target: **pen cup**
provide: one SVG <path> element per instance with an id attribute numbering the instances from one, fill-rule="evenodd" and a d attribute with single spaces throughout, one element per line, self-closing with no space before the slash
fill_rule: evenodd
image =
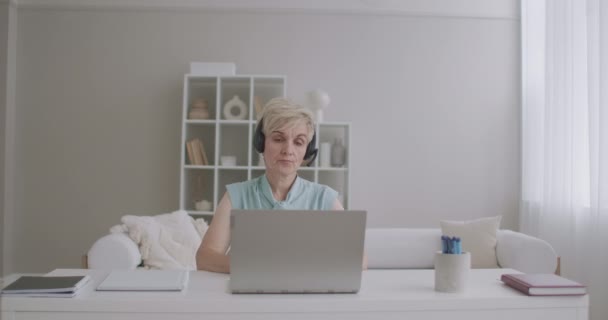
<path id="1" fill-rule="evenodd" d="M 464 252 L 461 254 L 445 254 L 440 251 L 438 251 L 435 256 L 434 266 L 435 270 L 435 290 L 441 292 L 448 292 L 453 293 L 465 291 L 468 284 L 469 274 L 471 263 L 471 256 L 469 252 Z"/>

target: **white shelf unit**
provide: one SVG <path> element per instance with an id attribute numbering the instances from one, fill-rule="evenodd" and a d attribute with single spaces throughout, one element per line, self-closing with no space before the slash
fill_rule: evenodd
<path id="1" fill-rule="evenodd" d="M 252 140 L 256 124 L 255 107 L 253 101 L 257 96 L 263 105 L 274 97 L 286 96 L 286 78 L 282 76 L 237 75 L 233 76 L 197 76 L 188 74 L 184 77 L 180 174 L 180 208 L 196 216 L 211 216 L 223 194 L 227 184 L 248 180 L 264 174 L 265 168 L 259 165 L 259 156 L 252 146 Z M 297 174 L 308 180 L 329 185 L 340 193 L 341 199 L 345 208 L 349 208 L 349 195 L 350 123 L 334 122 L 317 123 L 317 147 L 322 142 L 330 142 L 340 137 L 346 147 L 346 164 L 342 167 L 319 167 L 319 158 L 309 167 L 302 167 Z M 237 94 L 247 107 L 247 116 L 245 120 L 232 120 L 224 118 L 223 109 L 225 104 Z M 209 164 L 205 165 L 196 165 L 190 164 L 185 143 L 195 138 L 201 139 Z M 208 102 L 210 118 L 205 120 L 188 119 L 190 107 L 196 98 L 203 98 Z M 220 158 L 225 155 L 236 156 L 236 166 L 222 166 Z M 206 200 L 211 203 L 211 210 L 205 211 L 196 210 L 195 201 Z"/>

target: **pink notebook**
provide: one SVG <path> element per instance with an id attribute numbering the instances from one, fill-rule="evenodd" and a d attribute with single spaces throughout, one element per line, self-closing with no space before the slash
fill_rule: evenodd
<path id="1" fill-rule="evenodd" d="M 501 277 L 501 281 L 511 287 L 531 296 L 540 295 L 585 295 L 587 292 L 585 286 L 577 282 L 552 274 L 503 274 Z"/>

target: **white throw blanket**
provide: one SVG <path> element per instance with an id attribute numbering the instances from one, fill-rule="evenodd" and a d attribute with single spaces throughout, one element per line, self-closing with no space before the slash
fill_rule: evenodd
<path id="1" fill-rule="evenodd" d="M 153 216 L 142 216 L 126 215 L 121 218 L 123 224 L 112 227 L 109 232 L 125 232 L 139 247 L 145 267 L 156 269 L 177 269 L 196 270 L 196 252 L 208 227 L 207 223 L 202 219 L 193 219 L 186 211 L 180 210 L 175 212 Z"/>

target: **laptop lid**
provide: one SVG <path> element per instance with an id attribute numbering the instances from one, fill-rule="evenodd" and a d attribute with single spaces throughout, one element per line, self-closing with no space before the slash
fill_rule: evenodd
<path id="1" fill-rule="evenodd" d="M 232 210 L 231 222 L 230 277 L 230 290 L 234 293 L 322 293 L 355 292 L 360 290 L 366 219 L 366 211 L 345 210 L 341 211 L 277 210 Z"/>

